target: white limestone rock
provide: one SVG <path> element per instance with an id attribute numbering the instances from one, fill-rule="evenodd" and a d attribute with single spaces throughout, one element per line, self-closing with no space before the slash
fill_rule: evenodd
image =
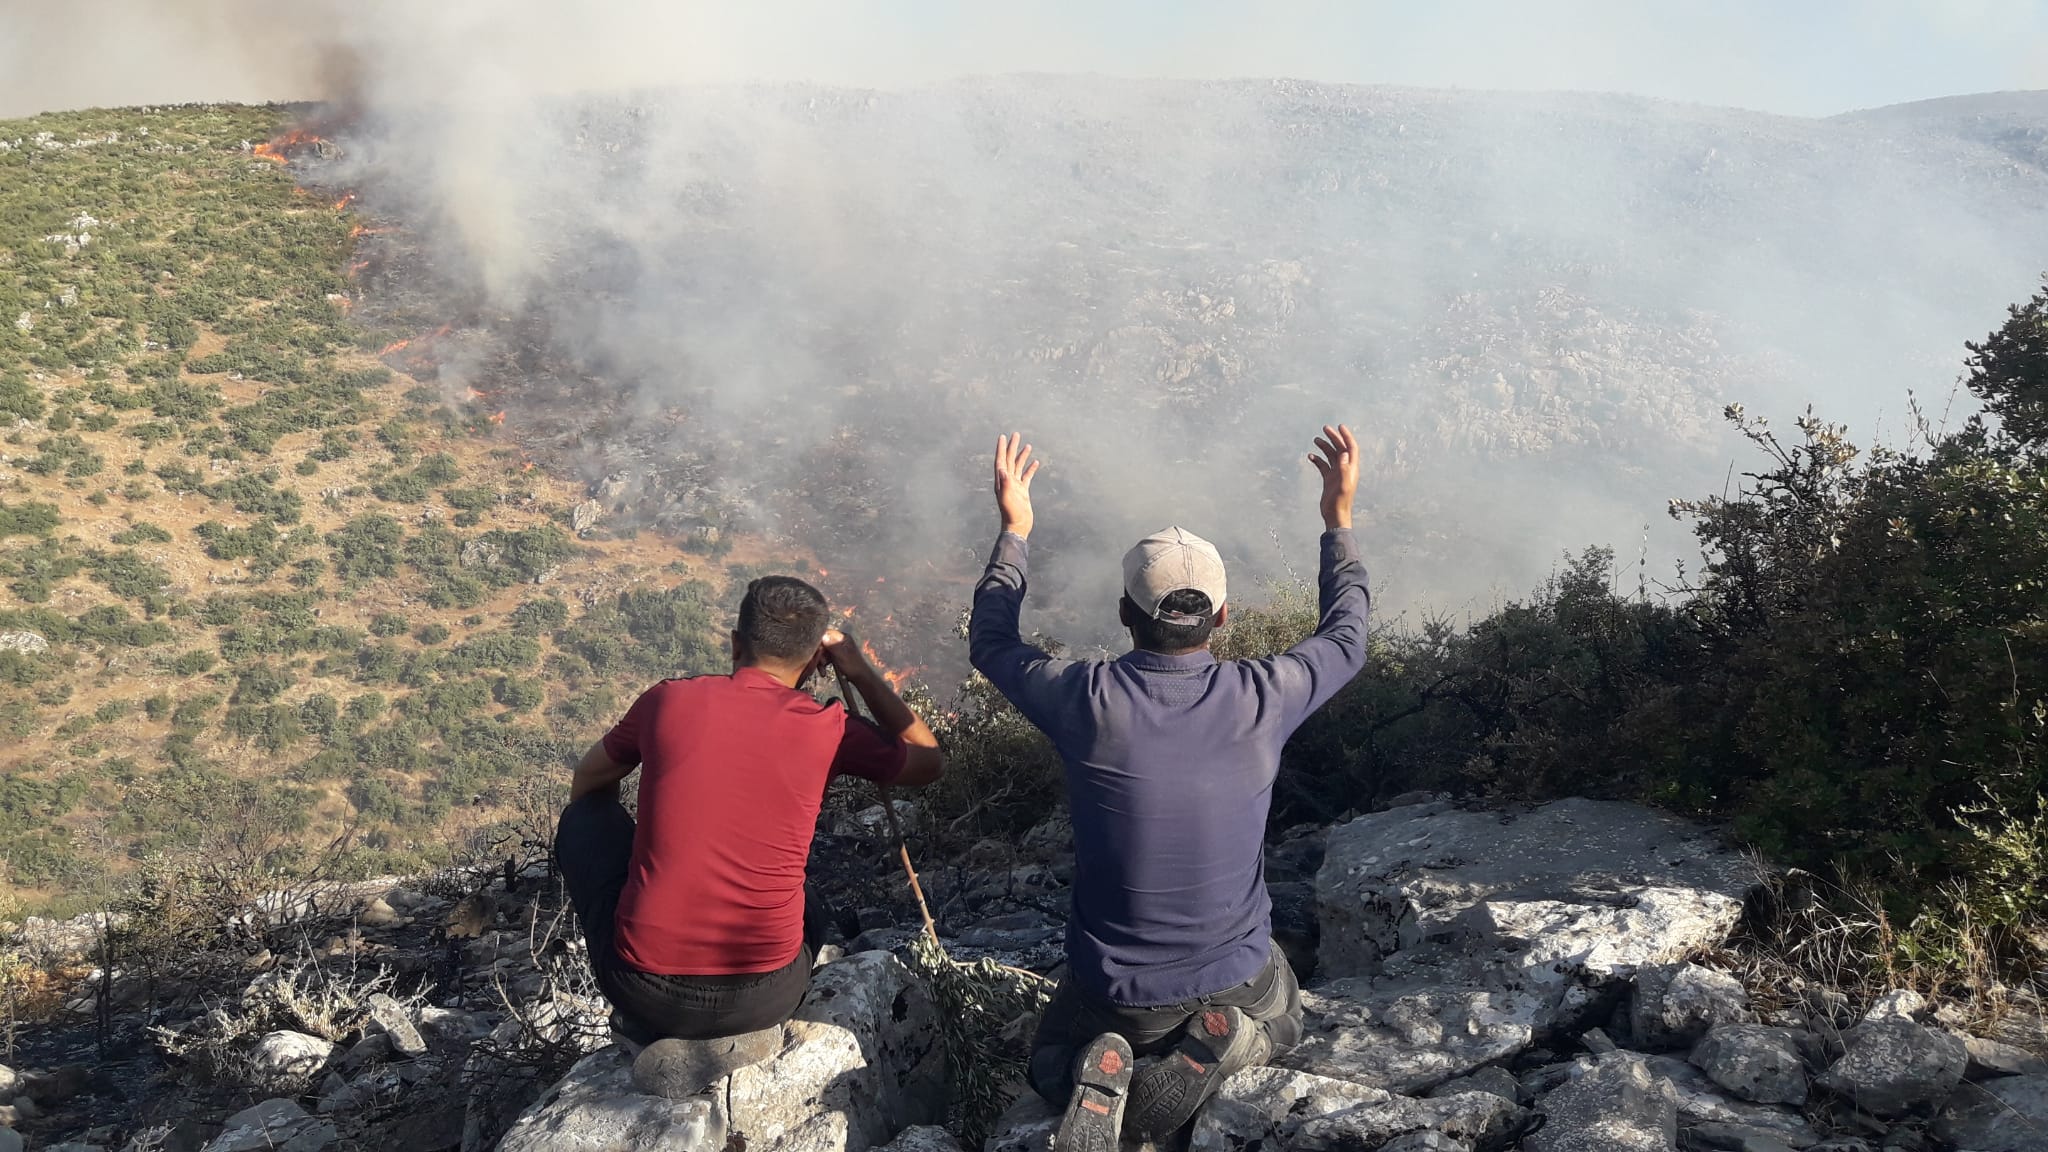
<path id="1" fill-rule="evenodd" d="M 1245 1070 L 1230 1077 L 1198 1114 L 1188 1152 L 1238 1152 L 1275 1147 L 1312 1152 L 1378 1147 L 1410 1133 L 1433 1131 L 1479 1146 L 1496 1147 L 1521 1127 L 1524 1110 L 1492 1093 L 1476 1092 L 1421 1100 L 1350 1082 L 1282 1068 L 1263 1067 Z"/>
<path id="2" fill-rule="evenodd" d="M 1908 1019 L 1894 1017 L 1867 1023 L 1845 1034 L 1846 1050 L 1817 1081 L 1821 1086 L 1879 1117 L 1897 1117 L 1924 1105 L 1939 1105 L 1957 1088 L 1968 1065 L 1969 1053 L 1963 1042 L 1950 1034 L 1919 1025 Z"/>
<path id="3" fill-rule="evenodd" d="M 2030 1075 L 2001 1078 L 1981 1084 L 1966 1084 L 1956 1091 L 1937 1117 L 1934 1126 L 1935 1135 L 1954 1146 L 1974 1152 L 2037 1152 L 2048 1147 L 2048 1075 Z"/>
<path id="4" fill-rule="evenodd" d="M 1671 964 L 1726 939 L 1757 876 L 1754 864 L 1720 844 L 1705 828 L 1631 804 L 1568 798 L 1520 815 L 1460 810 L 1445 801 L 1433 801 L 1362 816 L 1332 829 L 1316 885 L 1321 927 L 1320 972 L 1329 977 L 1389 975 L 1393 977 L 1524 988 L 1553 997 L 1553 1018 L 1585 1003 L 1584 986 L 1630 976 L 1645 966 Z"/>
<path id="5" fill-rule="evenodd" d="M 1746 990 L 1734 976 L 1696 964 L 1647 967 L 1637 973 L 1630 996 L 1630 1021 L 1634 1044 L 1657 1050 L 1689 1049 L 1715 1024 L 1753 1022 Z"/>
<path id="6" fill-rule="evenodd" d="M 1744 1100 L 1760 1103 L 1805 1104 L 1809 1095 L 1809 1081 L 1800 1035 L 1789 1029 L 1756 1024 L 1724 1024 L 1713 1027 L 1691 1053 L 1691 1062 L 1722 1088 Z"/>
<path id="7" fill-rule="evenodd" d="M 932 1002 L 908 969 L 887 953 L 869 951 L 818 969 L 810 997 L 786 1027 L 784 1049 L 770 1061 L 739 1070 L 705 1097 L 677 1102 L 635 1091 L 630 1062 L 613 1046 L 586 1057 L 516 1121 L 500 1145 L 501 1152 L 639 1152 L 723 1148 L 728 1139 L 742 1140 L 750 1152 L 863 1152 L 884 1143 L 907 1126 L 935 1121 L 943 1113 L 946 1079 Z"/>
<path id="8" fill-rule="evenodd" d="M 1544 1000 L 1534 994 L 1466 987 L 1429 987 L 1375 991 L 1366 980 L 1354 978 L 1335 981 L 1303 994 L 1307 1027 L 1302 1044 L 1275 1062 L 1286 1067 L 1400 1093 L 1415 1093 L 1511 1056 L 1527 1047 L 1545 1010 Z"/>
<path id="9" fill-rule="evenodd" d="M 1548 1118 L 1543 1127 L 1523 1141 L 1528 1152 L 1676 1152 L 1677 1108 L 1675 1093 L 1669 1081 L 1653 1075 L 1640 1057 L 1619 1050 L 1587 1061 L 1582 1073 L 1540 1098 L 1536 1107 Z"/>
<path id="10" fill-rule="evenodd" d="M 298 1032 L 281 1030 L 269 1033 L 260 1038 L 250 1056 L 251 1072 L 259 1084 L 274 1086 L 288 1086 L 309 1081 L 322 1070 L 334 1053 L 335 1045 L 325 1039 Z"/>

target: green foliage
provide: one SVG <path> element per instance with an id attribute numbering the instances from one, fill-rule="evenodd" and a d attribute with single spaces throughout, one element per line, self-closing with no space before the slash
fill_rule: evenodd
<path id="1" fill-rule="evenodd" d="M 11 506 L 0 500 L 0 538 L 16 535 L 46 536 L 61 522 L 56 506 L 46 503 L 30 501 Z"/>
<path id="2" fill-rule="evenodd" d="M 331 550 L 331 562 L 336 575 L 349 584 L 356 584 L 366 580 L 390 578 L 398 574 L 399 549 L 404 537 L 403 527 L 395 520 L 380 513 L 368 513 L 353 518 L 342 528 L 328 535 L 325 541 Z"/>
<path id="3" fill-rule="evenodd" d="M 447 640 L 451 634 L 449 629 L 440 623 L 430 623 L 419 628 L 415 634 L 415 639 L 423 645 L 430 646 L 437 645 Z"/>
<path id="4" fill-rule="evenodd" d="M 46 409 L 46 403 L 41 393 L 29 383 L 25 376 L 18 371 L 0 373 L 0 416 L 29 420 L 41 419 Z"/>
<path id="5" fill-rule="evenodd" d="M 102 584 L 112 593 L 123 598 L 141 601 L 154 613 L 161 610 L 164 604 L 163 593 L 171 581 L 169 573 L 159 565 L 145 559 L 131 548 L 112 552 L 94 551 L 86 558 L 85 567 L 94 580 Z"/>
<path id="6" fill-rule="evenodd" d="M 223 482 L 207 486 L 202 490 L 209 498 L 230 503 L 236 511 L 265 518 L 280 527 L 298 523 L 303 505 L 296 491 L 274 487 L 279 475 L 273 468 L 257 472 L 245 473 Z"/>
<path id="7" fill-rule="evenodd" d="M 444 453 L 430 456 L 415 468 L 407 472 L 387 477 L 372 485 L 372 491 L 379 499 L 391 502 L 418 503 L 425 500 L 433 488 L 450 483 L 459 478 L 460 471 L 453 457 Z"/>
<path id="8" fill-rule="evenodd" d="M 166 543 L 171 541 L 172 537 L 169 531 L 148 521 L 139 521 L 111 538 L 113 543 L 128 546 L 151 543 Z"/>

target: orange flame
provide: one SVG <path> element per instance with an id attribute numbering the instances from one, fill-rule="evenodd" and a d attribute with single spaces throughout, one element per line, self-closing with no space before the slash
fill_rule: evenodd
<path id="1" fill-rule="evenodd" d="M 520 472 L 529 472 L 535 468 L 535 462 L 529 459 L 523 462 Z"/>
<path id="2" fill-rule="evenodd" d="M 289 163 L 288 149 L 321 142 L 323 138 L 309 131 L 295 128 L 254 147 L 253 154 L 258 157 L 277 164 Z"/>
<path id="3" fill-rule="evenodd" d="M 917 665 L 897 671 L 890 670 L 885 666 L 869 641 L 863 640 L 860 645 L 863 654 L 871 665 L 881 672 L 885 681 L 894 689 L 898 689 L 922 668 Z"/>
<path id="4" fill-rule="evenodd" d="M 346 193 L 334 203 L 333 207 L 335 211 L 343 211 L 356 200 L 357 194 L 351 191 Z"/>
<path id="5" fill-rule="evenodd" d="M 379 357 L 388 355 L 411 346 L 416 340 L 423 343 L 446 334 L 451 330 L 452 325 L 444 325 L 432 332 L 416 338 L 408 338 L 399 340 L 385 347 L 378 353 Z"/>
<path id="6" fill-rule="evenodd" d="M 352 263 L 349 267 L 346 274 L 349 278 L 353 278 L 369 266 L 369 260 L 360 260 Z"/>
<path id="7" fill-rule="evenodd" d="M 500 425 L 504 423 L 506 417 L 506 413 L 503 409 L 488 417 L 489 422 Z"/>
<path id="8" fill-rule="evenodd" d="M 817 575 L 821 578 L 825 578 L 829 577 L 829 572 L 823 568 L 817 568 Z"/>

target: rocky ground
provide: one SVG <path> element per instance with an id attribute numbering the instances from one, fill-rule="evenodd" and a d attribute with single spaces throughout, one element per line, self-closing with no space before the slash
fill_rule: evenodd
<path id="1" fill-rule="evenodd" d="M 1238 1073 L 1183 1136 L 1191 1152 L 1326 1150 L 1613 1152 L 1628 1150 L 2035 1152 L 2048 1147 L 2048 1036 L 2037 1000 L 2016 989 L 1996 1020 L 1899 989 L 1870 1002 L 1796 979 L 1758 988 L 1726 946 L 1767 874 L 1699 828 L 1631 805 L 1570 799 L 1516 813 L 1469 810 L 1429 797 L 1324 829 L 1296 829 L 1269 847 L 1276 931 L 1305 979 L 1309 1038 L 1275 1066 Z M 27 1029 L 0 1087 L 0 1147 L 205 1152 L 371 1148 L 549 1150 L 747 1149 L 751 1152 L 958 1152 L 943 1002 L 916 972 L 911 923 L 875 809 L 834 820 L 821 836 L 813 875 L 834 877 L 846 940 L 829 951 L 778 1055 L 683 1103 L 635 1093 L 543 861 L 513 861 L 500 871 L 282 893 L 248 916 L 250 953 L 192 958 L 185 977 L 92 971 L 54 1023 Z M 1057 965 L 1071 858 L 1057 817 L 1014 846 L 988 841 L 924 877 L 950 954 L 1045 972 Z M 984 1152 L 1044 1152 L 1057 1118 L 1026 1093 L 993 1122 Z M 27 923 L 15 942 L 88 962 L 98 939 L 92 923 Z M 989 1037 L 990 1059 L 1013 1054 L 1030 1033 L 1027 1017 Z"/>

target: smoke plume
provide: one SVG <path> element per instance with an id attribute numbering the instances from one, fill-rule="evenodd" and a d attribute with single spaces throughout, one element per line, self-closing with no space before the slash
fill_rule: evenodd
<path id="1" fill-rule="evenodd" d="M 1137 80 L 1037 75 L 957 80 L 832 6 L 499 2 L 257 5 L 215 0 L 154 16 L 170 55 L 229 79 L 205 94 L 320 96 L 345 154 L 316 177 L 360 192 L 360 209 L 406 225 L 401 248 L 367 277 L 368 314 L 421 327 L 453 322 L 441 386 L 503 395 L 518 434 L 586 480 L 617 517 L 673 530 L 759 530 L 862 582 L 896 580 L 935 602 L 958 603 L 995 523 L 985 495 L 986 454 L 999 430 L 1022 429 L 1044 454 L 1038 589 L 1070 636 L 1113 631 L 1115 558 L 1125 543 L 1170 522 L 1217 539 L 1245 579 L 1310 567 L 1316 523 L 1306 441 L 1323 421 L 1349 420 L 1368 443 L 1365 540 L 1392 604 L 1477 609 L 1542 577 L 1563 549 L 1604 542 L 1664 573 L 1686 544 L 1664 501 L 1720 486 L 1733 454 L 1717 415 L 1728 401 L 1785 417 L 1810 402 L 1861 430 L 1955 377 L 1962 345 L 2035 284 L 2048 227 L 2038 99 L 1967 115 L 1942 109 L 1819 120 L 1615 96 L 1428 91 L 1271 80 Z M 1204 70 L 1214 38 L 1151 59 Z M 776 78 L 911 80 L 879 89 Z M 67 20 L 30 10 L 31 30 L 55 35 Z M 69 93 L 52 68 L 31 77 Z"/>

